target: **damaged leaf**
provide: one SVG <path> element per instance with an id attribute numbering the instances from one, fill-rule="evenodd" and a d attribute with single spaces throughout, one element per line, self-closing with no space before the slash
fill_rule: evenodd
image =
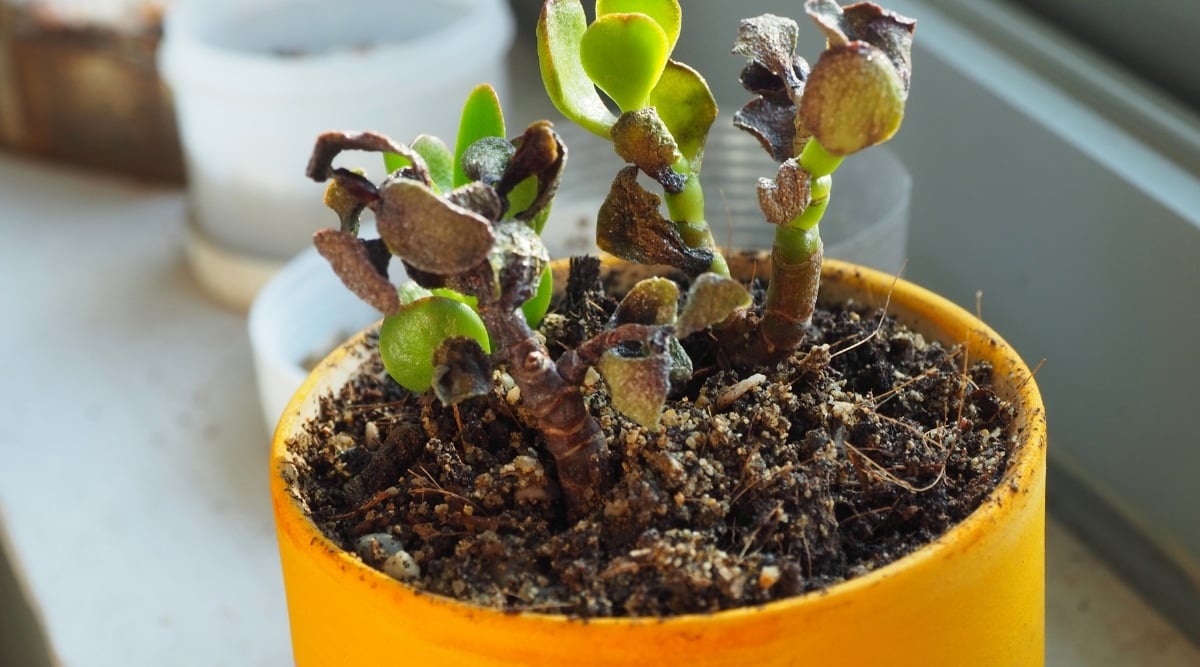
<path id="1" fill-rule="evenodd" d="M 686 176 L 674 172 L 672 168 L 677 156 L 677 146 L 671 133 L 654 108 L 644 108 L 622 114 L 612 129 L 611 133 L 615 151 L 625 161 L 634 165 L 663 185 L 666 191 L 676 193 L 681 191 L 686 183 Z"/>
<path id="2" fill-rule="evenodd" d="M 313 241 L 319 253 L 329 262 L 335 273 L 350 291 L 385 315 L 397 312 L 401 306 L 395 287 L 386 279 L 386 273 L 379 270 L 378 252 L 372 252 L 372 246 L 352 234 L 332 229 L 322 229 L 314 234 Z"/>
<path id="3" fill-rule="evenodd" d="M 672 324 L 675 320 L 678 307 L 679 289 L 674 281 L 660 277 L 652 277 L 640 281 L 633 286 L 619 304 L 612 318 L 615 324 L 625 324 L 629 323 L 649 325 L 659 325 Z"/>
<path id="4" fill-rule="evenodd" d="M 798 35 L 798 26 L 794 20 L 769 14 L 765 14 L 760 16 L 742 20 L 739 25 L 738 35 L 733 48 L 733 53 L 747 57 L 758 63 L 772 74 L 780 79 L 786 91 L 795 91 L 803 88 L 803 80 L 797 76 L 793 64 Z M 796 99 L 796 94 L 789 94 L 792 99 Z"/>
<path id="5" fill-rule="evenodd" d="M 502 178 L 516 149 L 509 141 L 501 137 L 482 137 L 466 147 L 461 156 L 460 162 L 463 175 L 461 182 L 456 177 L 456 187 L 473 182 L 480 182 L 490 186 L 495 184 Z"/>
<path id="6" fill-rule="evenodd" d="M 673 137 L 679 152 L 688 162 L 693 174 L 699 172 L 701 159 L 708 134 L 718 115 L 718 108 L 712 93 L 703 77 L 691 67 L 670 59 L 650 97 L 648 103 L 657 113 Z"/>
<path id="7" fill-rule="evenodd" d="M 832 0 L 808 0 L 805 5 L 806 12 L 827 37 L 829 47 L 843 46 L 854 41 L 862 41 L 882 51 L 891 62 L 901 82 L 905 97 L 909 91 L 911 76 L 911 50 L 916 21 L 885 9 L 872 2 L 860 2 L 842 8 Z"/>
<path id="8" fill-rule="evenodd" d="M 622 356 L 611 350 L 602 355 L 596 367 L 608 384 L 614 408 L 649 431 L 657 431 L 664 405 L 670 389 L 670 362 L 666 355 L 658 354 L 650 356 L 629 358 Z"/>
<path id="9" fill-rule="evenodd" d="M 464 336 L 475 341 L 485 353 L 490 350 L 488 333 L 480 317 L 468 306 L 456 300 L 439 296 L 431 296 L 413 301 L 383 319 L 379 336 L 379 350 L 384 365 L 390 376 L 407 389 L 419 393 L 430 389 L 434 375 L 434 354 L 445 339 Z"/>
<path id="10" fill-rule="evenodd" d="M 597 242 L 600 248 L 627 261 L 645 264 L 665 264 L 677 267 L 690 274 L 697 274 L 707 269 L 712 263 L 712 251 L 707 248 L 690 248 L 684 242 L 675 224 L 663 217 L 659 212 L 660 198 L 641 187 L 636 180 L 638 171 L 636 167 L 626 167 L 619 172 L 606 199 L 597 214 Z"/>
<path id="11" fill-rule="evenodd" d="M 774 103 L 763 98 L 756 98 L 748 103 L 734 115 L 733 125 L 753 135 L 776 162 L 781 162 L 790 158 L 796 154 L 795 146 L 796 132 L 795 124 L 796 108 L 789 103 L 785 104 Z"/>
<path id="12" fill-rule="evenodd" d="M 509 214 L 519 220 L 533 223 L 547 212 L 560 183 L 567 156 L 567 149 L 549 121 L 543 120 L 530 124 L 521 137 L 515 141 L 515 151 L 502 177 L 496 184 L 496 190 L 513 204 L 518 197 L 512 196 L 515 190 L 524 188 L 530 178 L 536 179 L 536 188 L 528 203 L 523 203 L 517 211 L 510 210 Z M 535 229 L 540 233 L 540 224 L 534 224 Z M 544 216 L 540 220 L 544 225 Z"/>
<path id="13" fill-rule="evenodd" d="M 494 237 L 490 222 L 478 213 L 440 198 L 427 187 L 412 181 L 398 180 L 387 183 L 381 192 L 382 200 L 376 214 L 380 235 L 394 253 L 416 268 L 432 273 L 451 274 L 465 271 L 484 260 L 493 245 Z"/>
<path id="14" fill-rule="evenodd" d="M 798 164 L 795 159 L 788 159 L 779 167 L 775 180 L 760 177 L 757 188 L 759 204 L 768 222 L 777 225 L 786 225 L 799 216 L 807 208 L 811 201 L 810 176 Z"/>
<path id="15" fill-rule="evenodd" d="M 748 307 L 752 301 L 751 295 L 740 283 L 735 280 L 712 273 L 703 273 L 694 280 L 689 290 L 686 302 L 675 325 L 677 337 L 681 339 L 708 327 L 722 322 L 739 309 Z"/>
<path id="16" fill-rule="evenodd" d="M 492 389 L 492 371 L 489 355 L 474 338 L 457 336 L 445 339 L 437 348 L 433 357 L 434 369 L 432 379 L 432 387 L 439 400 L 445 405 L 456 405 L 467 399 L 485 395 Z"/>
<path id="17" fill-rule="evenodd" d="M 864 42 L 857 41 L 833 47 L 823 53 L 811 72 L 799 110 L 801 121 L 829 154 L 840 157 L 889 140 L 899 127 L 904 113 L 906 92 L 896 70 L 880 50 Z"/>

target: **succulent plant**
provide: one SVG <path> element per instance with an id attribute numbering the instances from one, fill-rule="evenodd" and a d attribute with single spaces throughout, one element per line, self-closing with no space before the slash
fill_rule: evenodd
<path id="1" fill-rule="evenodd" d="M 740 80 L 756 97 L 736 114 L 734 124 L 755 136 L 780 165 L 776 175 L 757 184 L 764 217 L 777 228 L 772 255 L 773 273 L 761 312 L 754 310 L 746 287 L 733 280 L 705 222 L 700 176 L 704 145 L 718 111 L 707 84 L 696 71 L 669 58 L 683 24 L 678 0 L 598 0 L 590 24 L 579 0 L 545 0 L 537 29 L 542 78 L 550 98 L 568 119 L 609 140 L 626 166 L 619 169 L 597 217 L 598 246 L 628 261 L 675 266 L 690 279 L 685 299 L 675 282 L 662 278 L 644 279 L 625 295 L 606 329 L 555 359 L 534 328 L 547 310 L 551 285 L 548 254 L 540 239 L 567 157 L 567 149 L 549 121 L 537 121 L 509 140 L 496 92 L 484 84 L 472 91 L 465 104 L 454 151 L 436 138 L 421 136 L 406 146 L 376 133 L 328 132 L 317 139 L 307 173 L 316 181 L 329 181 L 325 203 L 338 214 L 340 226 L 318 232 L 313 241 L 349 288 L 384 314 L 379 346 L 385 367 L 398 383 L 415 392 L 431 391 L 444 403 L 455 404 L 490 391 L 494 369 L 504 368 L 520 388 L 523 418 L 543 435 L 571 513 L 578 515 L 592 508 L 610 477 L 605 436 L 580 389 L 590 368 L 604 376 L 614 407 L 645 428 L 655 430 L 672 386 L 686 383 L 693 370 L 680 340 L 709 330 L 736 366 L 753 367 L 773 363 L 799 346 L 815 305 L 822 255 L 818 224 L 828 202 L 832 175 L 844 156 L 886 140 L 899 126 L 909 85 L 913 22 L 864 2 L 843 9 L 830 0 L 808 0 L 806 10 L 827 36 L 827 48 L 812 69 L 796 54 L 797 24 L 768 14 L 742 22 L 733 51 L 749 59 Z M 383 152 L 387 176 L 377 184 L 360 172 L 333 165 L 345 150 Z M 380 238 L 361 238 L 358 217 L 368 208 L 375 214 Z M 387 278 L 391 257 L 400 258 L 411 281 L 397 288 Z M 661 197 L 638 183 L 639 173 L 657 183 Z"/>

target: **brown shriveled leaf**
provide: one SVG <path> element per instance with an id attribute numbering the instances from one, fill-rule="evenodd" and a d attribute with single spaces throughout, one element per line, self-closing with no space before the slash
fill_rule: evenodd
<path id="1" fill-rule="evenodd" d="M 753 59 L 781 80 L 787 90 L 792 91 L 803 87 L 803 80 L 797 77 L 794 67 L 794 56 L 798 35 L 798 26 L 794 20 L 769 14 L 765 14 L 760 16 L 742 20 L 739 25 L 738 35 L 733 48 L 733 53 Z M 795 100 L 796 93 L 790 95 Z"/>
<path id="2" fill-rule="evenodd" d="M 796 129 L 795 125 L 796 107 L 789 102 L 785 104 L 777 104 L 760 97 L 750 101 L 742 109 L 735 113 L 732 124 L 755 137 L 766 151 L 779 163 L 796 155 L 795 149 Z"/>
<path id="3" fill-rule="evenodd" d="M 661 325 L 670 324 L 675 321 L 678 308 L 679 289 L 674 281 L 660 277 L 651 277 L 638 282 L 629 291 L 618 306 L 612 318 L 615 324 L 628 324 Z"/>
<path id="4" fill-rule="evenodd" d="M 538 193 L 534 200 L 526 209 L 515 214 L 516 220 L 529 221 L 543 211 L 552 201 L 560 183 L 567 156 L 567 149 L 549 121 L 542 120 L 530 124 L 521 137 L 514 142 L 516 149 L 502 177 L 496 185 L 496 190 L 505 197 L 520 183 L 530 176 L 536 176 L 538 181 Z"/>
<path id="5" fill-rule="evenodd" d="M 652 106 L 622 114 L 612 128 L 611 133 L 616 153 L 627 162 L 636 166 L 660 183 L 668 192 L 679 193 L 686 184 L 686 177 L 673 171 L 671 167 L 675 161 L 678 148 L 672 134 Z"/>
<path id="6" fill-rule="evenodd" d="M 807 0 L 805 10 L 820 29 L 824 32 L 830 47 L 842 46 L 852 41 L 863 41 L 881 50 L 892 63 L 907 95 L 911 78 L 911 48 L 916 21 L 885 9 L 872 2 L 859 2 L 842 8 L 833 0 Z"/>
<path id="7" fill-rule="evenodd" d="M 816 64 L 807 82 L 799 116 L 803 124 L 831 155 L 848 155 L 888 140 L 899 127 L 904 114 L 906 93 L 894 67 L 880 50 L 862 41 L 854 41 L 841 46 L 834 46 L 824 52 Z"/>
<path id="8" fill-rule="evenodd" d="M 681 339 L 706 328 L 724 321 L 737 310 L 751 305 L 752 298 L 745 287 L 735 280 L 712 273 L 704 273 L 694 280 L 689 290 L 686 302 L 676 323 L 676 336 Z"/>
<path id="9" fill-rule="evenodd" d="M 308 177 L 318 182 L 322 182 L 332 177 L 334 172 L 332 162 L 341 151 L 356 150 L 398 154 L 408 160 L 414 178 L 429 186 L 432 182 L 428 167 L 423 157 L 408 147 L 398 143 L 383 135 L 371 132 L 349 132 L 331 131 L 319 135 L 315 143 L 306 171 Z"/>
<path id="10" fill-rule="evenodd" d="M 809 175 L 798 164 L 795 159 L 788 159 L 780 165 L 775 179 L 759 178 L 757 190 L 760 207 L 769 223 L 779 225 L 786 225 L 802 213 L 808 206 L 811 201 L 811 191 Z"/>
<path id="11" fill-rule="evenodd" d="M 422 271 L 444 274 L 461 273 L 485 260 L 493 245 L 494 237 L 490 221 L 473 211 L 438 197 L 430 188 L 414 181 L 398 180 L 386 183 L 381 192 L 381 201 L 376 213 L 378 230 L 392 252 Z"/>
<path id="12" fill-rule="evenodd" d="M 503 212 L 503 202 L 494 188 L 481 182 L 471 182 L 453 190 L 446 194 L 446 200 L 451 203 L 477 213 L 484 218 L 493 222 L 499 219 Z"/>
<path id="13" fill-rule="evenodd" d="M 401 305 L 396 289 L 378 269 L 376 261 L 379 253 L 373 252 L 367 243 L 353 235 L 335 229 L 323 229 L 314 234 L 314 244 L 320 253 L 331 265 L 334 271 L 349 290 L 385 315 L 393 314 L 399 310 Z"/>
<path id="14" fill-rule="evenodd" d="M 608 196 L 597 214 L 597 242 L 600 248 L 627 261 L 645 264 L 664 264 L 676 267 L 690 274 L 698 274 L 711 266 L 712 250 L 705 248 L 691 248 L 686 245 L 674 223 L 664 218 L 659 212 L 660 198 L 641 187 L 636 181 L 638 171 L 636 167 L 626 167 L 619 172 L 613 183 Z"/>
<path id="15" fill-rule="evenodd" d="M 670 378 L 671 362 L 665 354 L 631 358 L 623 357 L 611 350 L 602 355 L 596 367 L 608 384 L 614 408 L 649 431 L 657 431 L 664 405 L 670 389 Z"/>
<path id="16" fill-rule="evenodd" d="M 432 387 L 439 400 L 445 405 L 455 405 L 470 398 L 486 395 L 492 388 L 492 370 L 489 355 L 485 352 L 477 341 L 468 336 L 446 338 L 434 352 L 433 363 L 434 367 Z"/>

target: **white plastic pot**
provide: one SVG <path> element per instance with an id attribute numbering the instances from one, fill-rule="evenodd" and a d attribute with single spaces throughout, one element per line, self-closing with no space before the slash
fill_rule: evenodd
<path id="1" fill-rule="evenodd" d="M 305 179 L 303 169 L 317 134 L 333 129 L 382 131 L 404 142 L 421 133 L 438 135 L 452 145 L 465 92 L 481 82 L 493 83 L 503 99 L 508 86 L 506 58 L 515 29 L 506 0 L 425 0 L 416 3 L 387 0 L 182 0 L 169 6 L 159 58 L 162 74 L 172 91 L 186 160 L 191 228 L 190 257 L 200 281 L 223 300 L 244 308 L 269 272 L 308 246 L 312 232 L 329 224 L 332 216 L 320 203 L 324 186 Z"/>

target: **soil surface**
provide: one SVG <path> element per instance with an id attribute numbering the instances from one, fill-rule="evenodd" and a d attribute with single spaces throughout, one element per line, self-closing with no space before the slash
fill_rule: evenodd
<path id="1" fill-rule="evenodd" d="M 849 304 L 818 310 L 803 348 L 775 368 L 738 370 L 716 355 L 705 332 L 684 341 L 697 368 L 693 383 L 668 404 L 659 433 L 649 432 L 611 410 L 602 378 L 591 376 L 585 390 L 592 410 L 606 429 L 618 474 L 599 511 L 569 522 L 558 492 L 553 461 L 539 445 L 539 436 L 520 424 L 521 394 L 504 372 L 497 372 L 493 393 L 450 409 L 428 396 L 413 395 L 389 380 L 376 355 L 340 394 L 323 398 L 321 416 L 292 444 L 300 454 L 289 476 L 320 528 L 337 543 L 377 568 L 420 589 L 486 606 L 581 616 L 665 616 L 755 605 L 823 588 L 884 565 L 926 544 L 977 507 L 1001 478 L 1014 440 L 1010 410 L 989 387 L 991 369 L 984 363 L 965 364 L 961 354 L 897 326 L 890 317 Z M 543 329 L 552 350 L 560 350 L 599 330 L 616 302 L 576 280 L 560 313 L 549 316 Z"/>

